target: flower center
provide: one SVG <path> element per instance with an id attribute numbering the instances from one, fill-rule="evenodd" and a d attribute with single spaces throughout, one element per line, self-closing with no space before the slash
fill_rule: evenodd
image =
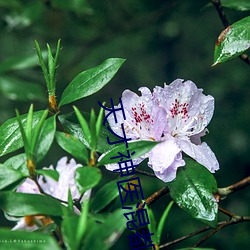
<path id="1" fill-rule="evenodd" d="M 172 109 L 171 107 L 170 111 L 173 119 L 174 118 L 177 116 L 182 119 L 183 119 L 185 123 L 189 117 L 187 108 L 189 105 L 188 103 L 184 102 L 185 103 L 180 103 L 176 98 L 175 100 L 172 104 Z"/>
<path id="2" fill-rule="evenodd" d="M 154 121 L 151 115 L 147 112 L 145 104 L 142 102 L 137 104 L 131 108 L 132 114 L 134 118 L 133 120 L 132 118 L 132 123 L 135 125 L 132 127 L 132 131 L 136 131 L 139 135 L 140 140 L 141 139 L 145 138 L 150 139 L 152 140 L 153 138 L 150 132 L 151 128 L 151 124 L 152 125 Z"/>
<path id="3" fill-rule="evenodd" d="M 139 103 L 138 106 L 140 107 L 136 108 L 138 107 L 133 107 L 131 108 L 133 116 L 134 116 L 134 119 L 131 121 L 134 123 L 138 126 L 139 125 L 143 122 L 145 122 L 147 124 L 153 123 L 153 119 L 151 118 L 150 114 L 147 113 L 145 108 L 145 104 L 143 103 Z"/>
<path id="4" fill-rule="evenodd" d="M 170 124 L 172 129 L 171 134 L 174 137 L 178 136 L 177 135 L 181 136 L 182 135 L 186 136 L 187 134 L 187 133 L 188 121 L 190 117 L 188 112 L 188 108 L 189 104 L 185 102 L 181 103 L 178 99 L 175 99 L 173 103 L 171 104 L 170 115 Z"/>

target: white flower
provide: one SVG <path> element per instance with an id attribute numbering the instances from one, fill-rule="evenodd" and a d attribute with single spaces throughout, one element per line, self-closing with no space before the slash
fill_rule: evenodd
<path id="1" fill-rule="evenodd" d="M 151 94 L 149 89 L 144 87 L 139 89 L 143 95 L 140 96 L 128 90 L 124 91 L 121 97 L 125 113 L 126 120 L 123 120 L 122 112 L 117 112 L 117 118 L 119 122 L 115 123 L 113 117 L 109 116 L 108 121 L 112 130 L 122 137 L 122 132 L 119 125 L 123 122 L 127 138 L 134 140 L 146 140 L 163 141 L 153 148 L 149 153 L 138 159 L 134 160 L 134 164 L 138 164 L 148 156 L 149 160 L 148 165 L 153 169 L 157 177 L 166 182 L 172 181 L 176 176 L 177 168 L 185 165 L 185 161 L 182 158 L 182 152 L 184 152 L 212 172 L 219 169 L 219 164 L 214 154 L 206 143 L 201 141 L 201 136 L 205 135 L 206 128 L 212 117 L 214 109 L 214 99 L 211 95 L 206 96 L 202 93 L 202 89 L 198 89 L 193 82 L 177 79 L 169 85 L 165 85 L 164 88 L 156 86 Z M 107 164 L 106 168 L 110 170 L 118 169 L 118 164 Z M 120 108 L 120 103 L 119 105 L 114 108 Z"/>
<path id="2" fill-rule="evenodd" d="M 64 157 L 59 160 L 55 169 L 52 165 L 48 168 L 43 168 L 46 169 L 56 170 L 59 174 L 59 178 L 57 182 L 55 180 L 46 176 L 39 176 L 38 183 L 45 193 L 50 195 L 56 198 L 67 202 L 68 198 L 68 190 L 70 190 L 73 199 L 79 199 L 80 195 L 79 191 L 78 191 L 74 177 L 76 169 L 82 165 L 76 164 L 75 160 L 71 159 L 67 164 L 67 157 Z M 39 228 L 36 224 L 43 225 L 53 222 L 48 217 L 42 216 L 25 216 L 19 220 L 16 226 L 11 230 L 20 230 L 20 229 L 29 231 L 33 231 Z M 17 192 L 37 194 L 41 194 L 35 182 L 28 178 L 17 188 Z M 87 190 L 84 194 L 80 202 L 82 202 L 90 197 L 91 190 Z M 75 211 L 76 213 L 80 213 L 76 210 Z M 34 222 L 37 221 L 35 225 Z"/>

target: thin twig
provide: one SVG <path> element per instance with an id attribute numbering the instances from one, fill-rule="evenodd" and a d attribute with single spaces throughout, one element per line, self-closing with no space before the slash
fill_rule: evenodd
<path id="1" fill-rule="evenodd" d="M 229 26 L 230 26 L 230 23 L 226 15 L 225 14 L 225 13 L 221 4 L 221 1 L 219 0 L 211 0 L 211 2 L 215 7 L 222 22 L 225 29 Z M 250 60 L 247 54 L 241 54 L 239 57 L 245 62 L 249 65 L 250 65 Z"/>
<path id="2" fill-rule="evenodd" d="M 226 27 L 230 26 L 230 23 L 222 7 L 220 0 L 211 0 L 212 3 L 215 7 L 224 26 L 224 28 L 228 28 Z"/>
<path id="3" fill-rule="evenodd" d="M 242 222 L 246 222 L 250 221 L 250 217 L 248 216 L 236 216 L 236 215 L 229 221 L 225 221 L 222 223 L 215 229 L 210 232 L 197 242 L 193 247 L 196 247 L 200 245 L 209 238 L 216 233 L 226 227 L 230 225 L 237 224 Z"/>
<path id="4" fill-rule="evenodd" d="M 169 193 L 169 189 L 166 185 L 166 187 L 164 187 L 157 191 L 147 198 L 146 197 L 145 202 L 148 206 L 149 205 L 153 203 L 160 198 L 166 194 Z M 143 204 L 141 203 L 138 208 L 137 210 L 139 210 L 143 208 Z"/>
<path id="5" fill-rule="evenodd" d="M 239 223 L 244 222 L 250 221 L 250 217 L 245 216 L 245 217 L 238 216 L 234 215 L 234 217 L 229 221 L 223 221 L 218 223 L 218 227 L 212 231 L 204 237 L 199 242 L 195 244 L 195 247 L 202 243 L 203 242 L 208 238 L 217 232 L 226 227 L 230 225 Z M 183 241 L 196 235 L 200 234 L 209 230 L 214 229 L 212 228 L 213 227 L 207 226 L 189 234 L 181 237 L 170 242 L 160 245 L 159 248 L 165 248 Z"/>
<path id="6" fill-rule="evenodd" d="M 178 243 L 194 236 L 204 232 L 212 228 L 209 226 L 202 228 L 198 230 L 187 235 L 181 237 L 170 242 L 160 245 L 159 248 L 163 248 L 168 247 L 170 246 Z"/>
<path id="7" fill-rule="evenodd" d="M 146 172 L 138 169 L 135 169 L 135 172 L 139 173 L 146 176 L 158 178 L 154 175 L 156 174 Z"/>
<path id="8" fill-rule="evenodd" d="M 218 207 L 219 212 L 220 211 L 231 218 L 235 216 L 235 215 L 230 212 L 227 210 L 221 207 Z"/>
<path id="9" fill-rule="evenodd" d="M 220 188 L 219 187 L 218 192 L 221 197 L 221 198 L 225 198 L 226 197 L 230 194 L 234 192 L 238 191 L 250 185 L 250 176 L 249 176 L 245 178 L 240 181 L 229 186 L 224 188 Z"/>

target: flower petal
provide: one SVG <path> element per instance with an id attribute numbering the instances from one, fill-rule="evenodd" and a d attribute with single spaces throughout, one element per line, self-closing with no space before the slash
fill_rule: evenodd
<path id="1" fill-rule="evenodd" d="M 68 162 L 67 157 L 62 157 L 58 162 L 56 168 L 59 174 L 59 178 L 57 182 L 49 177 L 39 178 L 39 183 L 45 192 L 51 195 L 56 198 L 66 201 L 67 201 L 68 197 L 68 191 L 70 188 L 71 194 L 73 199 L 79 198 L 80 194 L 77 188 L 76 183 L 74 177 L 76 169 L 81 166 L 80 164 L 76 164 L 75 160 L 71 159 L 68 164 Z"/>
<path id="2" fill-rule="evenodd" d="M 17 188 L 17 190 L 15 191 L 22 193 L 38 194 L 40 194 L 40 192 L 35 182 L 32 180 L 28 178 Z"/>
<path id="3" fill-rule="evenodd" d="M 114 117 L 110 115 L 108 119 L 110 126 L 115 133 L 121 136 L 123 135 L 121 129 L 121 123 L 124 123 L 124 126 L 127 138 L 136 139 L 154 139 L 158 140 L 161 136 L 166 125 L 166 112 L 163 108 L 158 106 L 153 100 L 152 94 L 148 88 L 144 87 L 139 89 L 143 95 L 139 96 L 130 90 L 125 90 L 122 95 L 122 101 L 126 118 L 126 120 L 123 119 L 122 112 L 116 112 L 118 122 L 116 124 Z M 117 107 L 116 105 L 115 108 L 119 108 L 121 107 L 120 103 Z"/>
<path id="4" fill-rule="evenodd" d="M 181 150 L 176 143 L 174 138 L 171 138 L 169 135 L 169 138 L 157 145 L 150 151 L 149 156 L 149 160 L 148 165 L 154 170 L 155 174 L 157 177 L 165 182 L 169 182 L 175 179 L 176 178 L 176 174 L 178 167 L 184 166 L 185 162 L 182 158 Z"/>
<path id="5" fill-rule="evenodd" d="M 154 98 L 157 103 L 165 108 L 168 114 L 170 130 L 174 136 L 179 134 L 189 136 L 197 134 L 204 130 L 210 121 L 212 117 L 214 110 L 214 98 L 208 94 L 207 96 L 202 93 L 203 89 L 198 89 L 195 84 L 191 81 L 185 81 L 181 79 L 177 79 L 169 85 L 165 85 L 164 88 L 159 87 L 155 87 L 153 94 Z"/>
<path id="6" fill-rule="evenodd" d="M 110 171 L 115 171 L 113 170 L 119 169 L 119 165 L 118 163 L 115 163 L 111 164 L 107 164 L 105 165 L 106 169 Z M 147 155 L 149 154 L 147 154 L 145 155 L 140 157 L 132 160 L 133 164 L 133 166 L 139 165 L 144 159 L 148 157 Z M 122 167 L 124 167 L 123 164 Z M 125 169 L 124 171 L 126 171 Z"/>
<path id="7" fill-rule="evenodd" d="M 212 173 L 219 169 L 219 164 L 217 160 L 215 155 L 208 145 L 204 142 L 202 144 L 198 145 L 193 144 L 190 140 L 178 140 L 180 147 L 183 151 L 184 152 L 195 160 L 199 163 L 204 166 Z"/>

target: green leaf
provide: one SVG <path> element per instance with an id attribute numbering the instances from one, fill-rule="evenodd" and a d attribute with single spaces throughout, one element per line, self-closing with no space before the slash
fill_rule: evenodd
<path id="1" fill-rule="evenodd" d="M 96 249 L 100 249 L 105 250 L 111 248 L 112 245 L 116 242 L 123 232 L 125 230 L 127 221 L 126 217 L 122 214 L 124 214 L 124 210 L 123 209 L 119 209 L 114 212 L 108 216 L 108 217 L 103 224 L 99 225 L 97 224 L 91 228 L 85 240 L 85 244 L 83 248 L 83 250 Z"/>
<path id="2" fill-rule="evenodd" d="M 45 121 L 42 128 L 41 134 L 39 138 L 38 146 L 37 151 L 37 161 L 39 162 L 45 157 L 51 146 L 53 142 L 55 136 L 56 126 L 56 117 L 54 116 L 46 120 Z"/>
<path id="3" fill-rule="evenodd" d="M 77 138 L 88 148 L 90 148 L 90 144 L 85 136 L 74 115 L 74 113 L 70 113 L 72 114 L 63 115 L 59 116 L 59 119 L 63 126 L 69 133 L 73 135 Z M 118 139 L 104 127 L 102 126 L 101 125 L 101 129 L 97 143 L 97 147 L 96 151 L 102 153 L 104 153 L 110 150 L 115 147 L 115 144 L 111 145 L 109 145 L 107 141 L 107 137 L 109 137 L 111 141 L 114 141 Z M 89 114 L 85 113 L 84 114 L 85 117 L 89 117 Z"/>
<path id="4" fill-rule="evenodd" d="M 102 177 L 102 175 L 100 169 L 93 167 L 81 167 L 76 170 L 75 178 L 78 189 L 81 194 L 88 190 L 89 189 L 95 187 L 100 181 Z"/>
<path id="5" fill-rule="evenodd" d="M 233 9 L 240 11 L 246 11 L 250 10 L 250 1 L 248 0 L 236 0 L 238 1 L 232 0 L 221 0 L 221 3 L 223 7 L 225 7 Z"/>
<path id="6" fill-rule="evenodd" d="M 28 143 L 30 143 L 32 135 L 31 137 L 31 133 L 32 129 L 33 111 L 33 104 L 31 104 L 28 112 L 26 125 L 25 128 L 23 127 L 25 131 L 25 134 L 27 138 Z M 19 125 L 22 126 L 21 122 Z"/>
<path id="7" fill-rule="evenodd" d="M 76 235 L 77 249 L 79 249 L 79 247 L 81 244 L 81 242 L 87 230 L 88 222 L 89 204 L 89 200 L 85 200 L 83 204 L 82 211 L 78 222 Z"/>
<path id="8" fill-rule="evenodd" d="M 214 53 L 214 62 L 213 66 L 219 63 L 225 62 L 231 59 L 236 57 L 241 54 L 245 51 L 250 47 L 250 16 L 244 18 L 228 27 L 220 34 L 216 43 Z"/>
<path id="9" fill-rule="evenodd" d="M 68 206 L 67 206 L 70 211 L 73 212 L 74 212 L 74 203 L 71 192 L 70 188 L 68 188 Z"/>
<path id="10" fill-rule="evenodd" d="M 81 214 L 80 216 L 75 216 L 65 217 L 62 223 L 62 231 L 64 242 L 68 249 L 76 250 L 81 248 L 78 247 L 81 245 L 82 239 L 86 231 L 88 224 L 88 201 L 84 201 Z"/>
<path id="11" fill-rule="evenodd" d="M 181 208 L 188 213 L 193 217 L 199 220 L 212 227 L 216 227 L 217 223 L 218 205 L 213 195 L 215 192 L 216 194 L 218 190 L 216 181 L 214 177 L 205 167 L 194 161 L 189 159 L 185 159 L 186 163 L 186 167 L 179 168 L 176 179 L 168 184 L 170 191 L 170 195 L 178 205 Z"/>
<path id="12" fill-rule="evenodd" d="M 57 181 L 58 181 L 59 177 L 59 173 L 55 170 L 49 169 L 40 169 L 36 170 L 36 172 L 37 174 L 49 177 L 54 180 Z"/>
<path id="13" fill-rule="evenodd" d="M 19 231 L 12 231 L 5 229 L 1 228 L 0 231 L 1 238 L 0 249 L 3 250 L 9 249 L 14 250 L 21 250 L 19 249 L 26 250 L 34 249 L 39 250 L 59 250 L 61 249 L 58 245 L 54 239 L 54 238 L 49 235 L 35 232 Z"/>
<path id="14" fill-rule="evenodd" d="M 10 158 L 4 162 L 4 165 L 9 167 L 10 168 L 17 170 L 27 176 L 29 175 L 29 172 L 27 168 L 26 161 L 27 159 L 25 153 L 21 153 L 23 154 L 16 155 Z"/>
<path id="15" fill-rule="evenodd" d="M 76 116 L 81 126 L 82 131 L 87 142 L 90 147 L 91 143 L 91 138 L 92 140 L 90 130 L 88 124 L 86 120 L 79 110 L 78 109 L 77 107 L 73 106 L 74 110 L 76 114 Z"/>
<path id="16" fill-rule="evenodd" d="M 150 141 L 146 141 L 142 140 L 140 141 L 136 141 L 129 143 L 128 144 L 128 148 L 127 150 L 126 146 L 124 143 L 112 149 L 105 155 L 104 156 L 97 165 L 97 166 L 101 166 L 107 164 L 120 162 L 120 158 L 111 159 L 109 158 L 117 156 L 119 155 L 118 152 L 124 153 L 126 155 L 128 149 L 132 155 L 133 152 L 136 152 L 130 157 L 133 159 L 137 158 L 145 154 L 150 151 L 153 147 L 157 145 L 160 142 Z"/>
<path id="17" fill-rule="evenodd" d="M 63 92 L 59 106 L 62 106 L 93 94 L 97 92 L 107 84 L 114 76 L 125 60 L 120 58 L 112 58 L 106 60 L 100 65 L 96 67 L 82 72 L 75 77 L 69 84 Z"/>
<path id="18" fill-rule="evenodd" d="M 26 134 L 23 124 L 21 120 L 21 118 L 18 110 L 16 110 L 16 114 L 19 127 L 19 128 L 21 134 L 24 147 L 24 150 L 26 154 L 27 159 L 31 159 L 31 157 L 32 153 L 31 155 L 30 145 L 27 137 Z M 26 125 L 28 125 L 30 122 L 31 113 L 29 112 L 27 115 Z"/>
<path id="19" fill-rule="evenodd" d="M 41 214 L 53 216 L 62 216 L 63 214 L 63 210 L 67 208 L 66 207 L 56 200 L 48 196 L 36 194 L 32 194 L 12 192 L 1 192 L 0 195 L 0 208 L 11 216 L 37 215 Z"/>
<path id="20" fill-rule="evenodd" d="M 119 196 L 119 192 L 117 184 L 117 181 L 120 181 L 128 179 L 128 178 L 126 175 L 125 177 L 119 178 L 109 182 L 110 183 L 105 184 L 102 188 L 99 189 L 91 201 L 90 205 L 91 209 L 94 213 L 98 213 L 100 211 L 109 204 L 116 198 Z M 125 187 L 127 183 L 125 182 L 121 185 L 124 187 Z M 132 175 L 131 178 L 133 177 Z"/>
<path id="21" fill-rule="evenodd" d="M 102 123 L 103 118 L 104 110 L 103 108 L 100 108 L 100 111 L 97 118 L 96 125 L 95 124 L 96 128 L 95 127 L 96 131 L 96 137 L 98 141 L 100 133 L 101 131 L 102 125 L 103 121 Z M 105 104 L 104 102 L 103 105 Z"/>
<path id="22" fill-rule="evenodd" d="M 146 207 L 149 219 L 150 224 L 148 224 L 148 228 L 151 234 L 152 233 L 154 234 L 151 236 L 152 242 L 153 244 L 157 244 L 157 240 L 156 227 L 156 222 L 154 214 L 151 208 L 149 208 L 149 207 L 146 203 L 145 209 Z M 143 200 L 142 202 L 144 202 Z"/>
<path id="23" fill-rule="evenodd" d="M 41 132 L 43 131 L 44 127 L 43 127 L 45 123 L 45 120 L 48 114 L 48 110 L 44 110 L 44 111 L 40 120 L 39 120 L 37 124 L 32 131 L 33 133 L 31 140 L 31 151 L 34 155 L 36 152 L 36 148 L 39 143 L 40 135 L 41 137 Z M 54 119 L 53 117 L 52 119 Z"/>
<path id="24" fill-rule="evenodd" d="M 20 181 L 26 177 L 26 175 L 25 175 L 19 171 L 16 170 L 11 168 L 8 166 L 0 164 L 0 190 L 1 190 L 10 185 L 20 180 Z"/>
<path id="25" fill-rule="evenodd" d="M 96 150 L 97 139 L 96 136 L 96 117 L 94 109 L 91 109 L 90 118 L 90 126 L 91 142 L 91 148 L 92 150 Z"/>
<path id="26" fill-rule="evenodd" d="M 31 101 L 38 101 L 42 102 L 46 100 L 43 89 L 40 85 L 33 83 L 14 78 L 14 77 L 1 76 L 0 79 L 0 93 L 10 100 L 21 101 L 26 101 L 24 102 Z"/>
<path id="27" fill-rule="evenodd" d="M 88 164 L 89 160 L 88 159 L 88 153 L 85 145 L 81 142 L 75 137 L 67 133 L 61 132 L 56 132 L 56 139 L 61 148 L 63 149 L 70 154 L 76 159 L 80 161 L 80 162 L 84 164 Z"/>
<path id="28" fill-rule="evenodd" d="M 77 216 L 72 216 L 68 217 L 65 217 L 62 223 L 62 233 L 65 245 L 66 245 L 67 249 L 72 250 L 76 250 L 77 248 L 76 236 L 77 230 L 77 226 L 79 221 L 79 217 Z"/>
<path id="29" fill-rule="evenodd" d="M 0 126 L 0 156 L 2 156 L 6 154 L 14 151 L 22 147 L 23 143 L 21 135 L 19 128 L 19 125 L 16 117 L 8 120 Z M 37 124 L 44 111 L 37 111 L 39 112 L 34 112 L 33 121 L 33 127 Z M 27 118 L 27 114 L 25 114 L 20 116 L 23 125 L 24 124 L 25 124 Z"/>
<path id="30" fill-rule="evenodd" d="M 159 222 L 156 235 L 157 241 L 156 239 L 156 244 L 159 245 L 160 243 L 162 233 L 163 229 L 166 219 L 167 218 L 172 206 L 174 202 L 172 201 L 171 201 L 166 208 Z"/>
<path id="31" fill-rule="evenodd" d="M 50 80 L 49 75 L 45 62 L 44 57 L 42 53 L 39 45 L 37 41 L 35 39 L 35 44 L 37 55 L 41 68 L 43 72 L 46 83 L 46 85 L 49 92 L 50 90 Z"/>

